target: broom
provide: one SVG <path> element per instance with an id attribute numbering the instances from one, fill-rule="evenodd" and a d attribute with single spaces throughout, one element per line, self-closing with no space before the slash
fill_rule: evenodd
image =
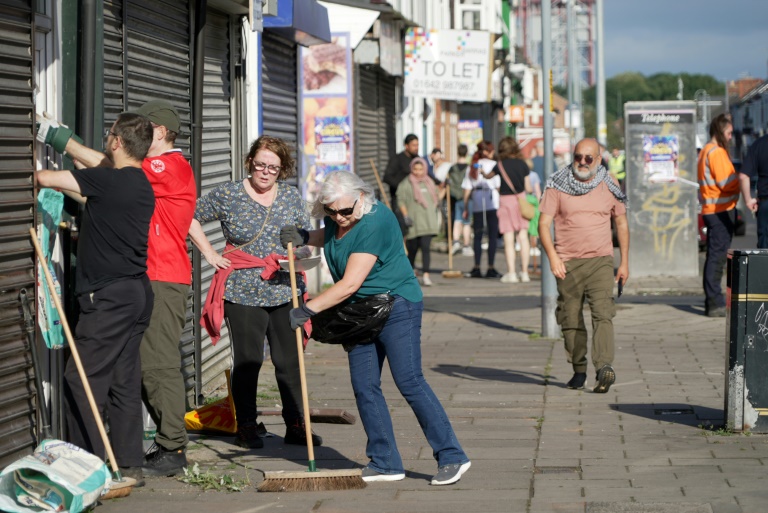
<path id="1" fill-rule="evenodd" d="M 58 312 L 63 330 L 67 340 L 93 414 L 108 456 L 112 471 L 112 480 L 109 491 L 99 499 L 109 499 L 126 497 L 130 494 L 136 482 L 133 478 L 122 476 L 118 466 L 100 414 L 97 407 L 86 375 L 65 314 L 59 299 L 44 255 L 38 242 L 36 230 L 33 226 L 29 229 L 35 251 L 40 262 L 45 276 L 45 280 L 52 300 Z"/>
<path id="2" fill-rule="evenodd" d="M 461 271 L 453 270 L 452 231 L 452 218 L 450 198 L 450 185 L 446 184 L 447 222 L 448 235 L 447 239 L 448 243 L 448 265 L 449 269 L 442 272 L 443 278 L 462 278 L 463 274 Z"/>
<path id="3" fill-rule="evenodd" d="M 296 336 L 303 407 L 305 414 L 305 425 L 308 454 L 308 470 L 304 472 L 298 471 L 273 471 L 264 473 L 264 479 L 257 488 L 259 492 L 321 491 L 329 491 L 366 488 L 366 484 L 362 478 L 362 473 L 361 469 L 345 470 L 330 470 L 318 471 L 316 467 L 312 437 L 310 408 L 309 409 L 303 352 L 303 335 L 299 326 L 296 330 Z M 290 242 L 287 247 L 293 308 L 299 308 L 293 247 Z"/>

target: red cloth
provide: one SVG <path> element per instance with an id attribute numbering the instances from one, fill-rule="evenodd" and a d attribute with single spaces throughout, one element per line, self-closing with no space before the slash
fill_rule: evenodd
<path id="1" fill-rule="evenodd" d="M 225 254 L 232 264 L 227 269 L 217 269 L 213 277 L 211 285 L 206 298 L 200 321 L 201 326 L 208 332 L 212 345 L 216 344 L 221 336 L 220 331 L 224 316 L 224 295 L 227 279 L 233 270 L 240 269 L 260 267 L 264 268 L 260 276 L 264 280 L 272 279 L 280 269 L 279 259 L 286 259 L 286 256 L 273 253 L 262 259 L 237 249 Z M 306 347 L 308 336 L 311 332 L 311 325 L 309 321 L 305 326 L 304 346 Z M 225 248 L 225 253 L 235 247 L 228 243 Z M 305 272 L 298 273 L 306 282 Z M 306 292 L 303 297 L 305 302 L 309 299 Z"/>

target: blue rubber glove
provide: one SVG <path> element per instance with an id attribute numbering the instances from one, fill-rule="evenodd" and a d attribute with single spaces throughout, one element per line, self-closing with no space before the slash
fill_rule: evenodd
<path id="1" fill-rule="evenodd" d="M 61 154 L 65 153 L 66 146 L 69 140 L 74 137 L 78 142 L 82 142 L 81 139 L 74 134 L 73 130 L 51 118 L 46 115 L 37 117 L 37 130 L 36 139 L 41 142 L 49 145 L 57 152 Z"/>
<path id="2" fill-rule="evenodd" d="M 309 231 L 302 229 L 300 229 L 294 225 L 286 225 L 281 228 L 280 237 L 281 245 L 285 248 L 287 248 L 289 242 L 293 243 L 294 248 L 306 245 L 309 239 Z"/>
<path id="3" fill-rule="evenodd" d="M 305 305 L 307 304 L 303 304 L 298 308 L 294 308 L 289 311 L 289 319 L 291 327 L 294 330 L 301 327 L 314 315 L 317 314 Z"/>

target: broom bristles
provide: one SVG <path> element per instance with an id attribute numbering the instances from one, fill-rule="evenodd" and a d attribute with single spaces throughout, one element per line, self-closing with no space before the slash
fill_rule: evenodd
<path id="1" fill-rule="evenodd" d="M 320 491 L 331 491 L 361 489 L 368 486 L 362 478 L 361 470 L 328 470 L 330 471 L 300 472 L 265 472 L 265 478 L 256 489 L 261 492 Z"/>

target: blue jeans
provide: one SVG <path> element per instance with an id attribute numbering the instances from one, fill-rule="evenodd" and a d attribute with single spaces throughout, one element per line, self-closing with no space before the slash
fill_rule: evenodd
<path id="1" fill-rule="evenodd" d="M 768 199 L 759 199 L 759 207 L 757 213 L 757 233 L 758 237 L 757 244 L 757 248 L 762 249 L 768 248 Z"/>
<path id="2" fill-rule="evenodd" d="M 381 389 L 381 373 L 385 358 L 389 360 L 389 366 L 396 385 L 413 410 L 437 461 L 439 466 L 465 463 L 469 461 L 458 441 L 445 411 L 422 374 L 420 342 L 423 302 L 412 302 L 397 296 L 392 312 L 380 335 L 373 343 L 355 346 L 348 352 L 351 380 L 359 413 L 368 439 L 366 453 L 370 460 L 369 467 L 383 474 L 396 474 L 404 472 L 403 462 L 397 448 L 390 413 Z"/>

